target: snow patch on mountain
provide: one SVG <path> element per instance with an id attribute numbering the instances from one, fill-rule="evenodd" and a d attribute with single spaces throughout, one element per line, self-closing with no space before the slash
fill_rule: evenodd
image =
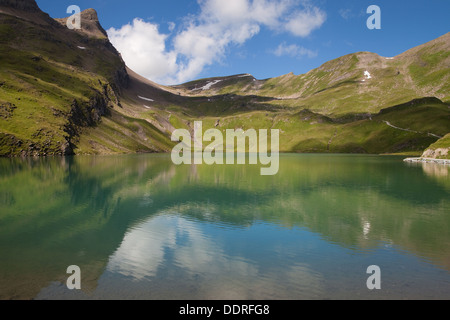
<path id="1" fill-rule="evenodd" d="M 237 77 L 239 78 L 250 77 L 254 77 L 250 74 L 244 74 L 246 75 L 241 75 Z"/>
<path id="2" fill-rule="evenodd" d="M 140 96 L 138 96 L 138 98 L 144 100 L 152 102 L 154 102 L 154 100 L 152 99 Z"/>
<path id="3" fill-rule="evenodd" d="M 211 89 L 211 87 L 222 81 L 223 80 L 215 80 L 211 82 L 209 82 L 204 86 L 200 88 L 196 88 L 191 91 L 201 90 L 205 91 Z"/>

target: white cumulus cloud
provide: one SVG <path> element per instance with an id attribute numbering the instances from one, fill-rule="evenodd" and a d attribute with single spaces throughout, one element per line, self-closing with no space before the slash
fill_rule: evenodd
<path id="1" fill-rule="evenodd" d="M 278 46 L 276 50 L 273 51 L 274 54 L 279 57 L 284 56 L 289 56 L 295 58 L 300 58 L 305 56 L 309 58 L 313 58 L 317 56 L 317 52 L 294 44 L 290 45 L 288 45 L 284 43 L 283 43 Z"/>
<path id="2" fill-rule="evenodd" d="M 262 27 L 279 32 L 286 32 L 299 37 L 306 37 L 321 26 L 326 21 L 326 13 L 306 0 L 197 0 L 201 10 L 197 15 L 187 16 L 183 25 L 178 25 L 175 32 L 175 24 L 170 25 L 170 34 L 161 33 L 157 24 L 136 19 L 132 23 L 125 25 L 118 29 L 112 28 L 107 31 L 112 44 L 116 47 L 129 67 L 140 74 L 154 81 L 165 84 L 172 84 L 185 82 L 193 79 L 201 73 L 207 66 L 223 61 L 229 48 L 243 44 L 260 32 Z M 297 50 L 296 55 L 303 55 L 310 56 L 314 54 L 306 49 L 299 47 L 290 50 Z"/>
<path id="3" fill-rule="evenodd" d="M 320 27 L 324 23 L 326 19 L 326 15 L 323 11 L 316 7 L 310 8 L 301 11 L 297 11 L 290 17 L 285 25 L 286 30 L 297 36 L 304 37 L 308 36 L 312 31 Z"/>
<path id="4" fill-rule="evenodd" d="M 169 75 L 174 74 L 178 71 L 177 58 L 177 53 L 173 51 L 168 51 L 166 47 L 167 35 L 160 33 L 157 25 L 146 22 L 140 19 L 135 19 L 132 23 L 124 26 L 117 30 L 112 28 L 107 31 L 111 42 L 121 54 L 128 67 L 146 77 L 152 79 L 162 80 Z"/>

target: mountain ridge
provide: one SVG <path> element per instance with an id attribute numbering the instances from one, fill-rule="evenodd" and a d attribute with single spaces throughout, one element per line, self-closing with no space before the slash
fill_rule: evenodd
<path id="1" fill-rule="evenodd" d="M 95 9 L 90 8 L 85 10 L 80 13 L 81 23 L 81 29 L 75 31 L 85 34 L 91 37 L 102 39 L 108 39 L 108 35 L 101 25 L 99 21 L 98 15 Z M 54 19 L 58 22 L 62 24 L 60 25 L 66 26 L 69 18 L 60 18 Z"/>
<path id="2" fill-rule="evenodd" d="M 185 94 L 193 96 L 198 95 L 209 95 L 229 93 L 240 94 L 254 94 L 292 100 L 299 99 L 307 99 L 312 96 L 334 88 L 333 86 L 345 86 L 352 83 L 359 86 L 353 86 L 352 96 L 356 96 L 362 93 L 374 98 L 380 96 L 372 82 L 378 72 L 386 80 L 390 80 L 389 86 L 381 88 L 378 91 L 399 89 L 391 95 L 408 96 L 406 99 L 384 103 L 384 107 L 411 99 L 433 95 L 445 101 L 450 100 L 450 68 L 450 32 L 438 38 L 420 46 L 411 49 L 394 57 L 383 57 L 375 53 L 367 52 L 359 52 L 350 54 L 331 60 L 304 74 L 298 75 L 291 73 L 277 77 L 263 80 L 254 79 L 254 83 L 243 81 L 237 81 L 231 86 L 224 86 L 222 82 L 211 86 L 208 90 L 194 91 L 188 86 L 199 81 L 186 83 L 174 87 L 184 89 Z M 437 65 L 433 66 L 431 74 L 423 74 L 423 66 L 428 63 L 421 58 L 430 59 L 423 52 L 419 55 L 421 51 L 425 51 L 429 48 L 433 48 L 433 54 L 441 52 L 445 55 Z M 433 87 L 424 87 L 420 82 L 420 76 L 429 76 L 430 80 L 436 82 Z M 219 77 L 202 80 L 207 83 Z M 436 72 L 443 73 L 435 79 Z M 434 60 L 429 63 L 436 63 Z M 365 78 L 368 72 L 369 77 Z M 435 58 L 432 54 L 431 58 Z"/>

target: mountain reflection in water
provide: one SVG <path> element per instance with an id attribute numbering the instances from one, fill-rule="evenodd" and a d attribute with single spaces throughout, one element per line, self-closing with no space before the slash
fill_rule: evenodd
<path id="1" fill-rule="evenodd" d="M 450 188 L 447 168 L 406 165 L 399 157 L 336 155 L 281 155 L 279 175 L 261 177 L 258 165 L 173 166 L 168 155 L 131 155 L 125 156 L 30 159 L 0 159 L 0 299 L 106 298 L 129 299 L 247 299 L 450 298 Z M 64 285 L 68 276 L 65 272 L 69 265 L 79 265 L 82 271 L 82 292 L 69 292 Z M 367 266 L 380 265 L 383 278 L 383 289 L 373 293 L 366 288 Z"/>

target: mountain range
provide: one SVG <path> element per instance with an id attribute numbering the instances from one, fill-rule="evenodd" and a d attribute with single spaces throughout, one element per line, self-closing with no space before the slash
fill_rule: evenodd
<path id="1" fill-rule="evenodd" d="M 394 57 L 384 57 L 368 52 L 359 52 L 340 57 L 302 75 L 289 74 L 262 80 L 248 74 L 202 79 L 174 86 L 163 86 L 142 77 L 128 68 L 118 52 L 109 41 L 107 34 L 100 24 L 95 10 L 89 9 L 81 12 L 81 30 L 68 30 L 65 19 L 54 19 L 40 10 L 34 0 L 0 0 L 0 156 L 38 156 L 88 154 L 107 154 L 169 152 L 174 145 L 171 139 L 172 132 L 178 128 L 193 130 L 194 121 L 203 120 L 203 129 L 216 128 L 224 132 L 228 129 L 280 129 L 280 151 L 313 153 L 422 154 L 431 157 L 449 158 L 450 142 L 450 33 Z"/>

